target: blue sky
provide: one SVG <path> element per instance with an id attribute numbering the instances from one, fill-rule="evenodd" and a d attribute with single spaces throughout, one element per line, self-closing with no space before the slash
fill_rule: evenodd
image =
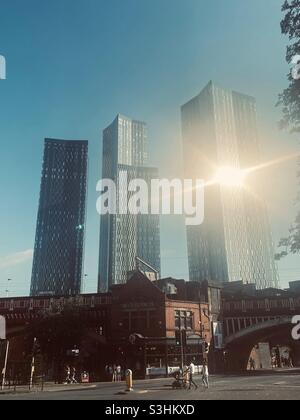
<path id="1" fill-rule="evenodd" d="M 88 275 L 85 291 L 94 291 L 96 287 L 99 235 L 99 220 L 95 207 L 97 197 L 95 187 L 101 172 L 101 132 L 119 112 L 148 122 L 151 164 L 159 166 L 162 176 L 172 177 L 181 174 L 182 165 L 181 156 L 180 105 L 198 93 L 210 79 L 230 88 L 251 94 L 257 98 L 262 149 L 265 160 L 297 151 L 297 139 L 276 129 L 281 110 L 275 108 L 277 95 L 285 86 L 288 67 L 284 60 L 287 40 L 280 35 L 281 0 L 216 0 L 212 2 L 200 0 L 0 0 L 0 54 L 5 55 L 7 62 L 7 81 L 0 81 L 0 139 L 1 143 L 0 168 L 0 295 L 4 295 L 8 286 L 11 295 L 27 294 L 29 289 L 42 160 L 43 138 L 89 139 L 90 145 L 89 198 L 87 220 L 85 270 Z M 291 161 L 261 174 L 270 182 L 266 193 L 275 243 L 285 234 L 296 210 L 292 205 L 296 194 L 295 161 Z M 163 217 L 162 222 L 162 241 L 163 275 L 188 278 L 183 219 L 175 217 Z M 288 258 L 279 265 L 283 287 L 289 280 L 300 279 L 300 264 L 298 256 Z M 7 278 L 14 279 L 7 287 Z"/>

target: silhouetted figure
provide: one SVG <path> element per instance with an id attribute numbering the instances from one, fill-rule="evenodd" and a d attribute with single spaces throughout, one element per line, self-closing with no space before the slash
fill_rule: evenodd
<path id="1" fill-rule="evenodd" d="M 71 383 L 73 384 L 77 384 L 76 375 L 76 369 L 74 366 L 72 369 Z"/>
<path id="2" fill-rule="evenodd" d="M 71 370 L 70 366 L 66 366 L 65 370 L 66 376 L 66 380 L 64 381 L 68 384 L 72 383 L 71 382 Z"/>
<path id="3" fill-rule="evenodd" d="M 209 371 L 207 362 L 206 359 L 203 363 L 202 378 L 202 382 L 205 388 L 209 389 Z"/>
<path id="4" fill-rule="evenodd" d="M 250 366 L 250 370 L 253 371 L 257 370 L 256 369 L 256 365 L 255 360 L 251 357 L 249 361 Z"/>

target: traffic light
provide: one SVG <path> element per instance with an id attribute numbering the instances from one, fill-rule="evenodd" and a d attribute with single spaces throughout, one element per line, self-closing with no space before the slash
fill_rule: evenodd
<path id="1" fill-rule="evenodd" d="M 74 357 L 79 357 L 80 353 L 80 350 L 77 348 L 75 347 L 71 350 L 67 350 L 67 356 Z"/>
<path id="2" fill-rule="evenodd" d="M 205 341 L 203 344 L 203 353 L 207 354 L 209 353 L 210 345 L 209 343 Z"/>

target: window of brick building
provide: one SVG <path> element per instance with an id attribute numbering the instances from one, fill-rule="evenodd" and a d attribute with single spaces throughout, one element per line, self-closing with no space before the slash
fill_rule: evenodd
<path id="1" fill-rule="evenodd" d="M 190 330 L 193 329 L 193 313 L 190 311 L 182 311 L 176 310 L 175 313 L 175 328 L 178 329 Z"/>

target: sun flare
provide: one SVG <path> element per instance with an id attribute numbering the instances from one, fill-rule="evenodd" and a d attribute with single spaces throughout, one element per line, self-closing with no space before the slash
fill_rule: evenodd
<path id="1" fill-rule="evenodd" d="M 217 171 L 214 180 L 214 182 L 222 186 L 229 187 L 243 187 L 244 185 L 247 174 L 247 171 L 245 170 L 240 169 L 236 167 L 227 167 L 223 166 L 225 167 L 220 167 Z"/>

